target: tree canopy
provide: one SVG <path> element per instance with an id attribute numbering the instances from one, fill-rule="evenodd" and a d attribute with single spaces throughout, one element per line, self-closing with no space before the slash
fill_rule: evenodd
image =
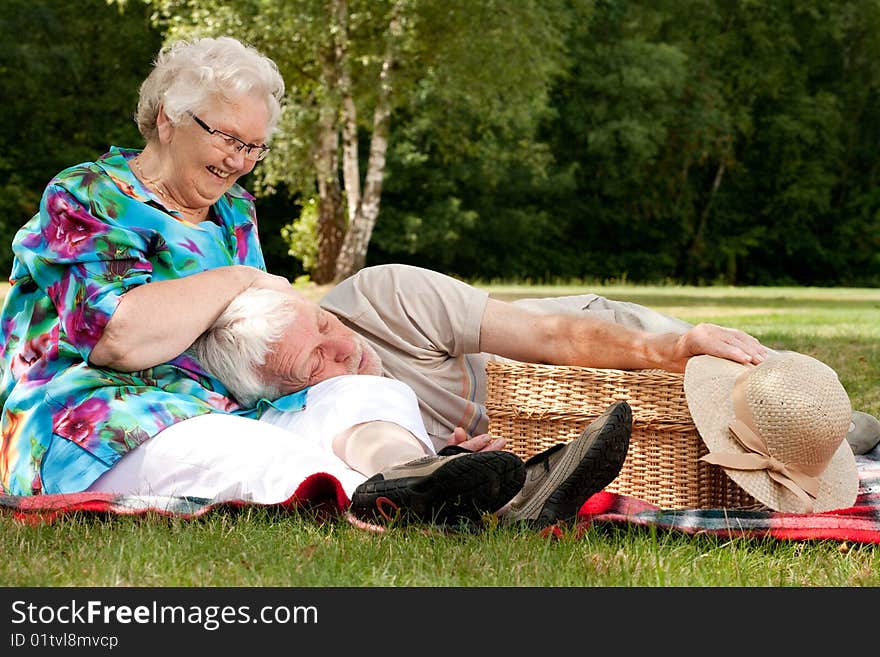
<path id="1" fill-rule="evenodd" d="M 470 279 L 610 279 L 745 284 L 876 285 L 880 282 L 880 204 L 877 146 L 880 126 L 876 111 L 880 81 L 880 0 L 775 0 L 771 2 L 700 0 L 241 0 L 86 0 L 73 6 L 61 0 L 10 0 L 0 23 L 8 47 L 0 60 L 0 83 L 7 103 L 0 128 L 0 230 L 7 241 L 34 210 L 46 181 L 63 167 L 96 156 L 113 143 L 136 146 L 140 141 L 132 119 L 138 86 L 161 42 L 185 36 L 228 34 L 254 44 L 277 62 L 288 86 L 285 110 L 272 153 L 245 182 L 257 195 L 261 232 L 270 268 L 291 278 L 303 272 L 322 282 L 342 278 L 365 264 L 406 261 Z"/>

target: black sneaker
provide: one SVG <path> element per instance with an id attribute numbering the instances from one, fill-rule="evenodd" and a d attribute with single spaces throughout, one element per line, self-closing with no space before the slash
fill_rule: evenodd
<path id="1" fill-rule="evenodd" d="M 422 522 L 446 525 L 479 524 L 484 514 L 496 512 L 522 488 L 526 474 L 523 461 L 513 453 L 504 451 L 472 452 L 454 447 L 446 448 L 436 455 L 427 456 L 399 465 L 393 466 L 371 477 L 354 491 L 351 504 L 351 513 L 362 520 L 407 523 Z"/>
<path id="2" fill-rule="evenodd" d="M 587 499 L 607 486 L 618 476 L 627 455 L 632 425 L 632 412 L 628 402 L 622 401 L 613 404 L 589 425 L 578 438 L 566 444 L 560 443 L 530 458 L 526 463 L 526 481 L 522 489 L 499 514 L 503 523 L 525 522 L 538 529 L 575 518 L 580 508 Z"/>

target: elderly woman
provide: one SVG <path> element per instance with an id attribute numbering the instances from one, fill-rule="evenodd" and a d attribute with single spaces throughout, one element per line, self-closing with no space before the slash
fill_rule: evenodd
<path id="1" fill-rule="evenodd" d="M 11 287 L 2 310 L 2 434 L 0 438 L 0 488 L 6 494 L 31 495 L 89 490 L 193 496 L 272 503 L 286 501 L 312 472 L 336 474 L 348 496 L 366 478 L 340 459 L 346 441 L 334 452 L 333 438 L 352 434 L 372 421 L 392 423 L 400 429 L 399 460 L 434 455 L 411 390 L 393 381 L 346 377 L 272 401 L 254 400 L 243 406 L 186 351 L 241 291 L 255 287 L 294 294 L 287 279 L 265 272 L 252 197 L 235 182 L 268 154 L 270 137 L 279 117 L 285 84 L 273 62 L 252 48 L 226 36 L 178 42 L 161 50 L 140 91 L 136 120 L 147 145 L 141 151 L 115 147 L 95 161 L 78 164 L 59 173 L 46 187 L 37 214 L 14 236 Z M 521 464 L 499 454 L 458 454 L 473 461 L 473 469 L 498 485 L 523 476 Z M 297 432 L 289 417 L 283 429 L 261 418 L 270 406 L 298 417 L 309 433 Z M 349 373 L 370 373 L 356 344 Z M 431 474 L 444 474 L 445 462 L 435 456 Z M 509 466 L 502 475 L 489 465 L 500 458 Z M 318 418 L 312 407 L 329 409 L 337 399 L 337 409 Z M 498 507 L 510 498 L 482 500 L 483 505 Z"/>

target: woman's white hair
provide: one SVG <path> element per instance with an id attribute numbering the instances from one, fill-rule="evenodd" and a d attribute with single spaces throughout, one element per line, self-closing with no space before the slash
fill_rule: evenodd
<path id="1" fill-rule="evenodd" d="M 281 338 L 286 327 L 295 320 L 295 308 L 290 295 L 277 290 L 254 288 L 248 288 L 233 299 L 210 328 L 195 341 L 190 350 L 208 373 L 223 383 L 234 398 L 244 407 L 251 407 L 261 398 L 274 399 L 282 395 L 277 385 L 262 379 L 258 370 L 264 363 L 271 344 Z"/>
<path id="2" fill-rule="evenodd" d="M 156 138 L 158 112 L 161 105 L 174 125 L 192 121 L 189 112 L 198 113 L 217 100 L 233 101 L 246 94 L 265 99 L 269 117 L 267 138 L 275 130 L 281 111 L 281 103 L 284 93 L 284 82 L 276 64 L 253 47 L 230 37 L 205 37 L 190 41 L 182 40 L 163 47 L 155 59 L 153 69 L 141 85 L 136 117 L 139 130 L 147 142 Z"/>

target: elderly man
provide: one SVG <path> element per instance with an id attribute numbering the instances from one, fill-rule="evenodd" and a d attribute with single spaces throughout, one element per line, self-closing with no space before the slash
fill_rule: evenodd
<path id="1" fill-rule="evenodd" d="M 246 407 L 308 389 L 307 414 L 267 408 L 261 418 L 298 436 L 329 435 L 331 450 L 346 466 L 368 478 L 352 492 L 352 510 L 357 516 L 369 519 L 398 517 L 449 524 L 478 521 L 483 513 L 497 512 L 505 523 L 524 521 L 538 528 L 573 518 L 584 501 L 614 480 L 625 461 L 631 429 L 631 410 L 624 401 L 612 405 L 568 445 L 559 444 L 523 464 L 515 455 L 500 450 L 504 443 L 485 434 L 469 437 L 461 428 L 446 439 L 434 441 L 437 452 L 424 456 L 423 440 L 411 421 L 394 422 L 394 417 L 408 418 L 419 411 L 413 395 L 412 408 L 396 400 L 397 408 L 384 412 L 385 421 L 356 422 L 366 404 L 385 405 L 361 390 L 340 395 L 338 385 L 347 381 L 373 379 L 369 389 L 382 391 L 383 382 L 401 384 L 381 376 L 384 371 L 378 354 L 368 342 L 342 325 L 336 317 L 296 294 L 256 289 L 242 292 L 190 349 L 205 369 L 223 383 L 230 394 Z M 327 429 L 328 424 L 350 428 L 338 433 Z M 324 394 L 328 383 L 338 387 L 333 394 Z"/>
<path id="2" fill-rule="evenodd" d="M 744 332 L 711 324 L 692 325 L 636 304 L 615 301 L 591 294 L 507 303 L 489 298 L 487 293 L 442 274 L 404 264 L 366 268 L 334 288 L 317 306 L 300 297 L 288 303 L 291 313 L 283 330 L 259 347 L 256 388 L 234 384 L 233 393 L 247 404 L 260 397 L 277 397 L 341 375 L 379 374 L 405 383 L 415 391 L 427 433 L 437 451 L 457 445 L 476 452 L 501 449 L 505 442 L 487 435 L 485 363 L 490 359 L 501 358 L 532 362 L 626 369 L 658 368 L 681 372 L 692 355 L 709 354 L 744 363 L 760 363 L 770 351 Z M 628 443 L 629 426 L 629 408 L 610 409 L 576 440 L 533 457 L 526 465 L 526 483 L 516 497 L 499 512 L 502 518 L 528 520 L 541 526 L 573 515 L 586 498 L 614 480 L 622 465 Z M 391 485 L 400 442 L 386 449 L 384 460 L 372 463 L 373 478 L 364 487 L 380 486 L 369 495 L 353 496 L 366 508 L 374 504 Z M 856 412 L 847 438 L 855 453 L 864 453 L 880 442 L 880 422 L 865 413 Z M 235 380 L 242 359 L 225 349 L 213 362 L 222 381 Z M 364 429 L 364 434 L 382 434 L 387 441 L 388 432 Z"/>
<path id="3" fill-rule="evenodd" d="M 455 466 L 463 469 L 476 455 L 500 449 L 504 442 L 488 435 L 485 408 L 485 363 L 488 358 L 627 369 L 654 368 L 682 371 L 689 357 L 705 353 L 743 362 L 760 362 L 768 351 L 756 339 L 740 331 L 709 324 L 694 327 L 631 304 L 616 304 L 592 295 L 540 302 L 506 303 L 489 298 L 485 292 L 438 273 L 409 266 L 393 265 L 365 269 L 336 287 L 318 306 L 299 296 L 268 293 L 240 295 L 192 348 L 202 365 L 226 385 L 232 395 L 246 407 L 262 399 L 275 399 L 347 375 L 382 375 L 407 384 L 415 392 L 427 432 L 438 454 L 426 463 L 410 461 L 412 440 L 386 423 L 379 431 L 369 424 L 334 440 L 334 452 L 369 477 L 352 495 L 353 510 L 383 516 L 382 503 L 397 512 L 422 505 L 416 515 L 445 506 L 440 498 L 474 494 L 486 472 L 475 476 L 465 492 L 453 487 L 463 479 L 445 459 L 461 459 Z M 631 413 L 627 403 L 612 406 L 574 441 L 553 447 L 525 463 L 525 482 L 517 495 L 499 511 L 503 518 L 528 521 L 541 526 L 574 516 L 583 501 L 615 479 L 625 459 L 631 427 Z M 265 417 L 276 424 L 299 423 L 295 414 L 267 411 Z"/>

